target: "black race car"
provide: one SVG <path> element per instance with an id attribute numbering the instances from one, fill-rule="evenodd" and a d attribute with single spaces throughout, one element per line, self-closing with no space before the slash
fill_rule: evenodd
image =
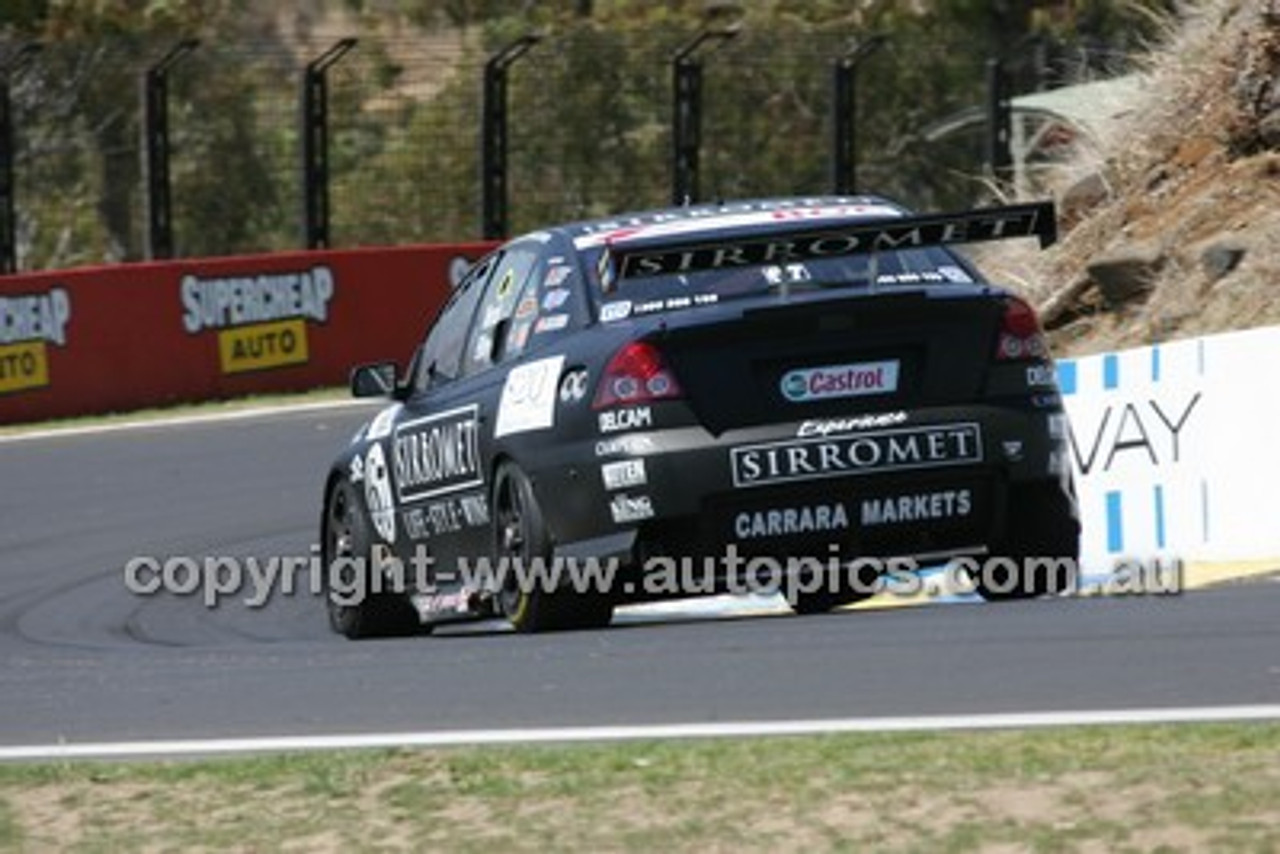
<path id="1" fill-rule="evenodd" d="M 824 612 L 870 595 L 898 570 L 970 556 L 977 591 L 988 599 L 1035 596 L 1064 589 L 1078 553 L 1079 524 L 1066 450 L 1066 424 L 1052 363 L 1034 311 L 1021 298 L 988 282 L 952 244 L 1022 237 L 1055 240 L 1054 207 L 1043 202 L 918 217 L 883 199 L 865 196 L 767 199 L 672 208 L 558 226 L 515 238 L 475 264 L 449 297 L 402 378 L 395 363 L 361 366 L 352 373 L 353 394 L 394 400 L 363 427 L 331 468 L 324 490 L 322 540 L 332 627 L 350 638 L 411 632 L 449 621 L 500 616 L 522 631 L 606 625 L 618 604 L 662 597 L 738 592 L 772 581 L 798 613 Z"/>

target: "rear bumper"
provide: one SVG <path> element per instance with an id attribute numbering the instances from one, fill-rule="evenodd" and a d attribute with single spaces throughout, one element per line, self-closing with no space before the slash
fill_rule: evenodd
<path id="1" fill-rule="evenodd" d="M 572 451 L 575 460 L 594 460 L 588 465 L 549 465 L 537 473 L 535 487 L 562 554 L 608 556 L 638 564 L 651 557 L 718 556 L 731 548 L 740 554 L 819 557 L 896 556 L 998 549 L 1007 539 L 1010 503 L 1044 499 L 1073 524 L 1074 498 L 1069 475 L 1065 423 L 1061 410 L 991 406 L 956 407 L 849 419 L 780 423 L 714 435 L 698 426 L 630 433 L 594 440 Z"/>

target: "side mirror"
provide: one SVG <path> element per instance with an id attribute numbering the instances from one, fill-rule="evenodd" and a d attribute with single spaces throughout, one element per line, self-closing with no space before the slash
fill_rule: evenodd
<path id="1" fill-rule="evenodd" d="M 350 378 L 350 389 L 353 396 L 359 398 L 382 397 L 393 397 L 397 389 L 396 376 L 398 367 L 392 362 L 360 365 L 353 369 Z"/>

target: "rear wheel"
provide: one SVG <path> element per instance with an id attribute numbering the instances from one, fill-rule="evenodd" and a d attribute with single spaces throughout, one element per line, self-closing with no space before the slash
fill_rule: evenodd
<path id="1" fill-rule="evenodd" d="M 416 610 L 405 593 L 373 591 L 374 569 L 370 564 L 370 541 L 368 522 L 361 513 L 352 486 L 343 480 L 332 489 L 326 503 L 325 527 L 322 554 L 327 581 L 326 600 L 330 625 L 334 631 L 350 639 L 404 636 L 424 632 Z"/>
<path id="2" fill-rule="evenodd" d="M 1010 495 L 1005 541 L 982 565 L 974 580 L 977 593 L 986 601 L 1014 601 L 1070 592 L 1076 588 L 1079 575 L 1079 525 L 1069 499 L 1054 485 L 1013 490 Z"/>
<path id="3" fill-rule="evenodd" d="M 830 578 L 824 574 L 818 589 L 804 591 L 794 590 L 788 594 L 788 605 L 797 615 L 809 615 L 827 613 L 841 607 L 852 605 L 870 598 L 875 594 L 880 573 L 866 566 L 859 565 L 855 568 L 858 573 L 856 586 L 846 577 Z"/>
<path id="4" fill-rule="evenodd" d="M 497 471 L 494 482 L 493 515 L 493 551 L 496 563 L 507 563 L 507 571 L 497 595 L 497 607 L 519 632 L 526 633 L 571 629 L 596 628 L 608 625 L 612 619 L 613 603 L 606 590 L 575 590 L 562 584 L 553 589 L 543 589 L 542 582 L 547 578 L 534 575 L 531 570 L 552 569 L 553 542 L 530 482 L 515 464 L 505 463 Z"/>

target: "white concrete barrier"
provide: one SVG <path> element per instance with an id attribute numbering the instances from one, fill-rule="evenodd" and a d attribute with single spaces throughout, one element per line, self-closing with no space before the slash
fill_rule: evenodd
<path id="1" fill-rule="evenodd" d="M 1280 504 L 1275 497 L 1280 473 L 1280 327 L 1269 327 L 1059 361 L 1058 374 L 1071 424 L 1071 443 L 1083 518 L 1082 559 L 1089 572 L 1106 572 L 1121 559 L 1179 558 L 1203 562 L 1266 559 L 1280 557 Z"/>

